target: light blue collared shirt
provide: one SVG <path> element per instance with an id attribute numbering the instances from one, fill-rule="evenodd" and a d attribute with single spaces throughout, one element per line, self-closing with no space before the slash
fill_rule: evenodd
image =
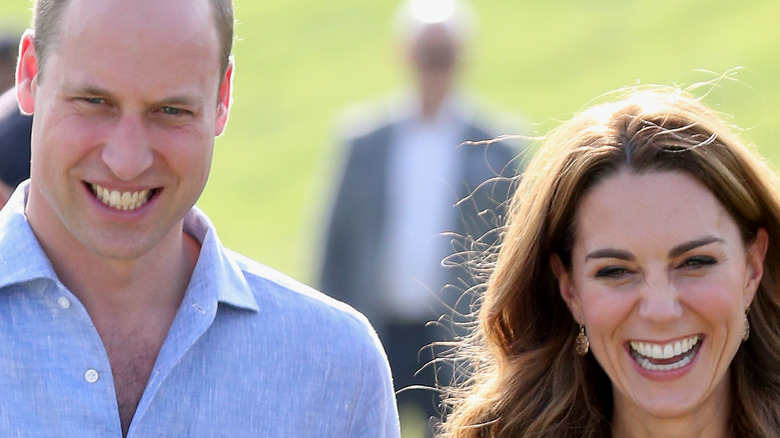
<path id="1" fill-rule="evenodd" d="M 185 218 L 184 229 L 201 243 L 201 252 L 184 298 L 163 345 L 129 430 L 128 437 L 398 437 L 400 433 L 389 367 L 379 341 L 365 318 L 349 307 L 221 246 L 209 218 L 195 207 Z M 82 304 L 58 279 L 24 215 L 28 183 L 23 183 L 0 213 L 0 437 L 121 437 L 120 421 L 109 359 L 96 329 Z"/>

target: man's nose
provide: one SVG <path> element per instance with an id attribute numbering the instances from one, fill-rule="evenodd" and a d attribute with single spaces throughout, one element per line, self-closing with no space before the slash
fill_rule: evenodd
<path id="1" fill-rule="evenodd" d="M 124 181 L 132 181 L 150 168 L 153 162 L 153 152 L 150 146 L 149 128 L 140 117 L 129 115 L 123 115 L 115 124 L 103 148 L 101 157 L 104 162 L 117 178 Z"/>

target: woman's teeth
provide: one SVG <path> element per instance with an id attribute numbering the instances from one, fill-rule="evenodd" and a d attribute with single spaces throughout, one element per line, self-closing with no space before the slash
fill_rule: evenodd
<path id="1" fill-rule="evenodd" d="M 144 190 L 132 192 L 127 191 L 123 192 L 120 192 L 116 190 L 109 190 L 104 188 L 97 184 L 90 184 L 94 195 L 105 204 L 118 210 L 133 210 L 141 206 L 147 202 L 150 196 L 151 192 L 150 190 Z"/>
<path id="2" fill-rule="evenodd" d="M 692 360 L 698 350 L 700 343 L 700 338 L 698 334 L 684 339 L 665 344 L 659 344 L 646 342 L 630 341 L 631 354 L 640 366 L 646 369 L 656 371 L 667 371 L 677 369 L 688 365 Z"/>

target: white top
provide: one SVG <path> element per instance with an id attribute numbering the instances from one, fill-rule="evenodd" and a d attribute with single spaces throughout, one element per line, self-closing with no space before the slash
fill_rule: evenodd
<path id="1" fill-rule="evenodd" d="M 383 244 L 385 258 L 381 262 L 386 264 L 381 297 L 391 313 L 408 322 L 417 322 L 432 319 L 431 311 L 439 300 L 438 295 L 444 285 L 445 277 L 441 262 L 451 251 L 450 238 L 446 233 L 456 228 L 453 206 L 458 200 L 456 176 L 459 164 L 454 150 L 458 145 L 464 119 L 459 113 L 459 109 L 451 99 L 445 103 L 435 118 L 421 119 L 419 112 L 399 124 L 391 155 L 388 196 L 389 216 L 386 238 Z"/>

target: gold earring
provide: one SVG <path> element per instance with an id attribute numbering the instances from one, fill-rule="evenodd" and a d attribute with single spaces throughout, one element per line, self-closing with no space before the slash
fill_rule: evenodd
<path id="1" fill-rule="evenodd" d="M 576 339 L 576 351 L 579 356 L 584 356 L 588 353 L 589 349 L 589 341 L 587 335 L 586 335 L 584 326 L 580 323 L 580 331 Z"/>
<path id="2" fill-rule="evenodd" d="M 746 342 L 748 340 L 750 333 L 750 325 L 748 317 L 749 307 L 745 312 L 745 317 L 744 330 L 742 340 L 742 342 Z"/>

